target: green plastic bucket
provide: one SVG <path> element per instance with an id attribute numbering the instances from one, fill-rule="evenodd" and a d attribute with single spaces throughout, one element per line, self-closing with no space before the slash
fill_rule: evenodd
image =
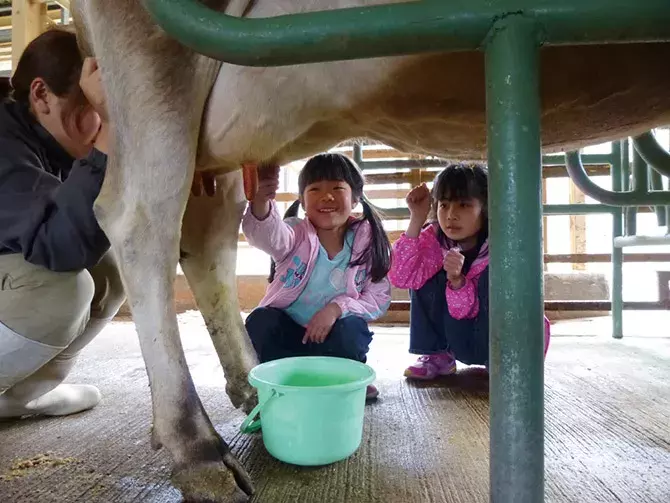
<path id="1" fill-rule="evenodd" d="M 277 360 L 258 365 L 249 373 L 249 381 L 258 391 L 259 403 L 242 424 L 241 429 L 242 433 L 250 433 L 262 428 L 264 445 L 270 454 L 281 461 L 295 465 L 310 466 L 326 465 L 345 459 L 354 453 L 360 445 L 362 438 L 366 388 L 375 378 L 375 371 L 366 364 L 347 359 L 331 357 L 295 357 Z M 256 417 L 260 412 L 262 419 Z"/>

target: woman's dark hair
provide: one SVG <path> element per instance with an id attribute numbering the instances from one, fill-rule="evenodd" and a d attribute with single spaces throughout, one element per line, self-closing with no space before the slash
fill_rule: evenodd
<path id="1" fill-rule="evenodd" d="M 0 77 L 0 101 L 2 101 L 9 97 L 11 93 L 11 89 L 10 80 L 8 77 Z"/>
<path id="2" fill-rule="evenodd" d="M 486 237 L 488 233 L 488 171 L 486 165 L 475 163 L 458 163 L 448 165 L 435 178 L 432 190 L 432 206 L 429 221 L 437 221 L 437 210 L 441 200 L 454 201 L 472 199 L 477 199 L 482 205 L 482 226 L 480 234 Z M 438 234 L 438 239 L 442 244 L 446 244 L 446 237 L 440 228 Z"/>
<path id="3" fill-rule="evenodd" d="M 78 87 L 83 61 L 77 43 L 75 34 L 63 28 L 51 28 L 31 41 L 22 53 L 11 80 L 12 96 L 14 100 L 25 104 L 29 104 L 30 87 L 35 78 L 42 78 L 53 93 L 61 98 L 67 96 Z"/>
<path id="4" fill-rule="evenodd" d="M 352 220 L 347 230 L 356 228 L 364 221 L 368 221 L 371 227 L 372 235 L 372 243 L 357 257 L 352 257 L 349 266 L 361 266 L 369 263 L 371 279 L 375 283 L 380 281 L 387 275 L 390 268 L 391 254 L 391 246 L 379 214 L 371 205 L 363 193 L 365 180 L 362 172 L 356 163 L 346 156 L 335 153 L 325 153 L 312 157 L 301 170 L 298 181 L 299 195 L 303 194 L 307 186 L 325 180 L 346 182 L 351 188 L 353 200 L 361 203 L 363 210 L 363 219 Z M 300 200 L 296 200 L 285 213 L 284 218 L 296 217 L 300 206 Z M 269 282 L 274 281 L 275 265 L 272 261 Z"/>

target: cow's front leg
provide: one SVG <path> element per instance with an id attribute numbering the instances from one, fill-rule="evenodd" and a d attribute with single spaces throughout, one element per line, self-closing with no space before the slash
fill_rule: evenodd
<path id="1" fill-rule="evenodd" d="M 173 460 L 172 480 L 187 501 L 232 502 L 243 500 L 252 492 L 249 477 L 211 424 L 196 391 L 188 369 L 180 339 L 174 303 L 173 287 L 179 255 L 181 224 L 193 176 L 199 127 L 208 91 L 216 75 L 217 64 L 193 54 L 169 39 L 152 24 L 141 3 L 134 0 L 91 0 L 72 4 L 79 26 L 86 26 L 90 44 L 100 63 L 115 140 L 101 193 L 96 203 L 96 214 L 112 245 L 137 329 L 151 389 L 153 408 L 153 445 L 167 448 Z"/>
<path id="2" fill-rule="evenodd" d="M 233 405 L 249 412 L 255 403 L 256 395 L 247 380 L 249 372 L 258 362 L 240 315 L 236 279 L 236 260 L 239 228 L 242 215 L 246 203 L 242 189 L 241 173 L 237 171 L 217 178 L 218 191 L 214 197 L 203 195 L 189 199 L 183 223 L 181 250 L 181 265 L 203 316 L 222 365 L 226 379 L 226 391 Z"/>
<path id="3" fill-rule="evenodd" d="M 102 192 L 96 204 L 96 213 L 109 238 L 119 266 L 137 329 L 149 379 L 153 404 L 153 446 L 166 446 L 174 462 L 172 481 L 188 501 L 230 502 L 241 500 L 244 492 L 251 493 L 251 485 L 247 475 L 213 427 L 196 392 L 185 358 L 179 334 L 175 309 L 173 287 L 179 254 L 180 224 L 190 186 L 193 161 L 189 161 L 188 130 L 177 126 L 181 121 L 174 115 L 167 124 L 163 123 L 160 146 L 147 132 L 156 130 L 151 121 L 144 118 L 145 129 L 133 127 L 134 122 L 116 130 L 122 136 L 120 144 L 122 155 L 110 165 Z"/>

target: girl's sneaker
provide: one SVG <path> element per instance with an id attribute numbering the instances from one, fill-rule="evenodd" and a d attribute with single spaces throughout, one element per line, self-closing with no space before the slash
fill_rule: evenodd
<path id="1" fill-rule="evenodd" d="M 440 353 L 442 354 L 426 355 L 419 357 L 416 363 L 410 366 L 405 370 L 404 375 L 407 378 L 423 380 L 432 380 L 439 376 L 454 374 L 456 371 L 456 361 L 451 353 Z"/>
<path id="2" fill-rule="evenodd" d="M 378 390 L 373 384 L 367 386 L 366 391 L 366 400 L 372 400 L 377 399 L 379 395 L 379 391 Z"/>

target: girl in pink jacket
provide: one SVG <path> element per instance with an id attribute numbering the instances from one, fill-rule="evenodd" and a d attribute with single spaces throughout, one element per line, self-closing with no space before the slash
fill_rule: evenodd
<path id="1" fill-rule="evenodd" d="M 274 202 L 278 184 L 278 168 L 261 169 L 258 191 L 243 217 L 242 228 L 249 243 L 271 255 L 273 262 L 269 286 L 259 306 L 246 319 L 246 328 L 261 362 L 292 356 L 334 356 L 365 362 L 372 336 L 367 323 L 382 316 L 390 305 L 390 285 L 386 276 L 390 266 L 390 245 L 380 219 L 363 194 L 364 178 L 358 166 L 347 157 L 339 154 L 321 154 L 310 159 L 301 171 L 298 182 L 300 198 L 288 210 L 283 221 Z M 360 201 L 363 209 L 363 218 L 352 218 L 352 210 Z M 367 396 L 374 399 L 378 393 L 374 386 L 369 386 Z M 304 208 L 306 219 L 295 218 L 300 205 Z"/>
<path id="2" fill-rule="evenodd" d="M 410 353 L 421 355 L 416 363 L 405 369 L 405 377 L 426 380 L 456 372 L 456 360 L 469 365 L 488 365 L 489 337 L 488 302 L 489 292 L 487 195 L 488 191 L 487 170 L 483 165 L 454 164 L 447 167 L 436 176 L 432 192 L 423 184 L 411 190 L 406 199 L 411 215 L 408 229 L 394 245 L 392 266 L 388 276 L 395 287 L 410 289 L 411 306 L 410 317 Z M 549 323 L 545 316 L 545 355 L 549 342 Z M 433 217 L 428 225 L 423 227 L 432 209 Z"/>

